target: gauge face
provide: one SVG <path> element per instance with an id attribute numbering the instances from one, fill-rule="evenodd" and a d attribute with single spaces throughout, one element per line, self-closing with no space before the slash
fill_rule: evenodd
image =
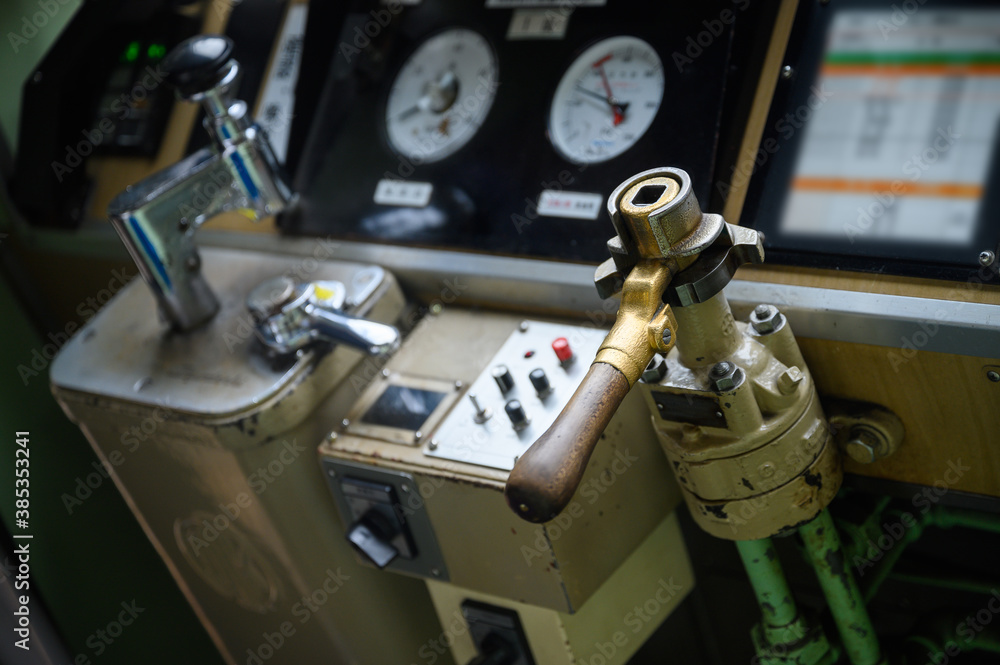
<path id="1" fill-rule="evenodd" d="M 404 63 L 390 89 L 386 110 L 386 126 L 389 142 L 396 152 L 416 164 L 438 161 L 454 153 L 472 138 L 486 117 L 495 96 L 497 76 L 497 61 L 492 49 L 484 37 L 472 30 L 457 28 L 439 33 L 424 42 Z"/>
<path id="2" fill-rule="evenodd" d="M 662 100 L 664 89 L 664 74 L 661 61 L 654 48 L 646 42 L 636 37 L 620 36 L 606 39 L 590 47 L 572 63 L 563 76 L 553 98 L 549 120 L 549 135 L 554 146 L 565 158 L 578 163 L 597 163 L 611 159 L 623 153 L 637 142 L 652 124 Z"/>

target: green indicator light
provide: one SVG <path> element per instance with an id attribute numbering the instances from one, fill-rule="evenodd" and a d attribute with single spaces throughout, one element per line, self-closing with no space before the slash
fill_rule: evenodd
<path id="1" fill-rule="evenodd" d="M 154 60 L 160 59 L 165 56 L 166 52 L 166 46 L 163 44 L 154 43 L 149 46 L 147 50 L 147 55 L 149 59 Z"/>
<path id="2" fill-rule="evenodd" d="M 133 41 L 127 46 L 124 57 L 127 62 L 132 62 L 136 61 L 139 55 L 140 49 L 140 45 L 138 41 Z"/>

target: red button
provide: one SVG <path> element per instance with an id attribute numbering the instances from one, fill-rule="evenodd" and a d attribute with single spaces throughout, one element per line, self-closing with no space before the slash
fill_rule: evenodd
<path id="1" fill-rule="evenodd" d="M 567 340 L 564 336 L 556 339 L 552 343 L 552 348 L 560 362 L 566 362 L 573 358 L 573 353 Z"/>

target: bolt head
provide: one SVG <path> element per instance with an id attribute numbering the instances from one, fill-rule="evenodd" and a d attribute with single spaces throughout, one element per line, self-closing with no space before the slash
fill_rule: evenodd
<path id="1" fill-rule="evenodd" d="M 886 443 L 879 434 L 865 427 L 854 427 L 850 432 L 850 438 L 843 446 L 844 451 L 854 460 L 863 464 L 869 464 L 884 456 L 886 452 Z"/>
<path id="2" fill-rule="evenodd" d="M 662 341 L 665 346 L 670 346 L 672 339 L 672 331 L 668 328 L 663 330 L 662 337 L 661 336 Z"/>
<path id="3" fill-rule="evenodd" d="M 781 328 L 784 322 L 784 318 L 776 307 L 766 304 L 761 304 L 755 308 L 750 317 L 750 321 L 751 325 L 756 332 L 761 335 L 769 334 Z"/>
<path id="4" fill-rule="evenodd" d="M 877 457 L 875 448 L 861 438 L 855 438 L 846 443 L 845 450 L 850 457 L 857 462 L 864 464 L 869 464 L 875 461 Z"/>

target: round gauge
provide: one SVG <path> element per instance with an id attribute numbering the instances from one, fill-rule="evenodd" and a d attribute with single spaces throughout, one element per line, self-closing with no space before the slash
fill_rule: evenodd
<path id="1" fill-rule="evenodd" d="M 619 36 L 603 40 L 588 48 L 572 63 L 563 76 L 553 98 L 549 120 L 549 135 L 554 146 L 565 158 L 578 163 L 598 163 L 614 158 L 637 143 L 653 122 L 661 103 L 664 91 L 664 75 L 661 60 L 652 46 L 637 37 Z"/>
<path id="2" fill-rule="evenodd" d="M 484 37 L 469 29 L 455 28 L 438 33 L 423 43 L 404 63 L 390 88 L 386 110 L 386 126 L 389 142 L 395 151 L 416 164 L 440 160 L 454 153 L 471 139 L 486 117 L 495 96 L 497 76 L 497 61 L 492 49 Z"/>

